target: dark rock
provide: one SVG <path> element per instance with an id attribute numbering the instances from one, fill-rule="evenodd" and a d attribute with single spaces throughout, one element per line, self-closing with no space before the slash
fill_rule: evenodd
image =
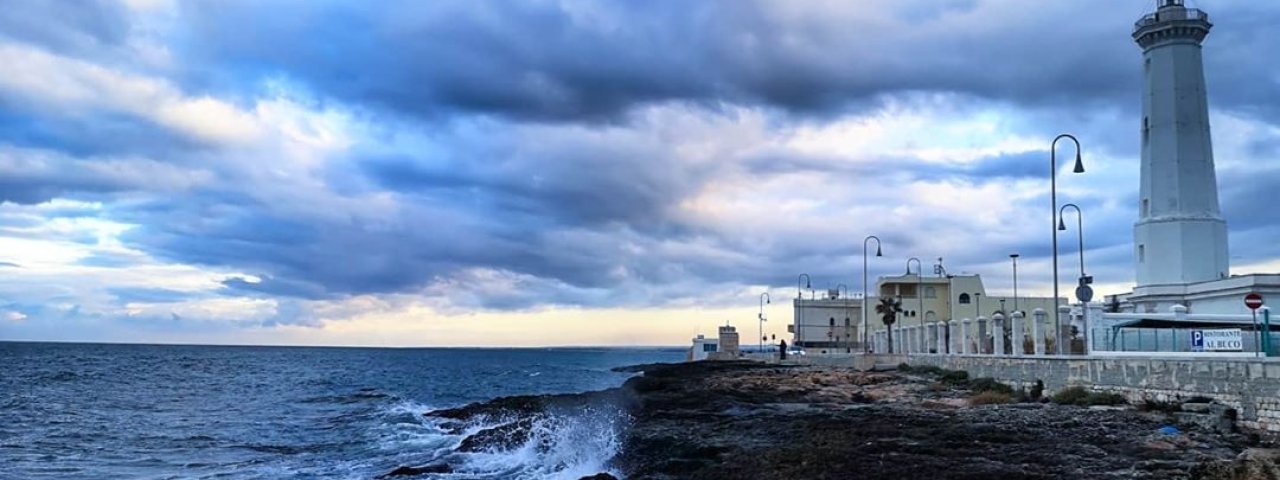
<path id="1" fill-rule="evenodd" d="M 599 473 L 594 475 L 581 477 L 579 480 L 620 480 L 614 476 L 608 473 Z"/>
<path id="2" fill-rule="evenodd" d="M 452 473 L 453 469 L 450 465 L 443 463 L 440 463 L 421 467 L 401 466 L 386 474 L 380 476 L 377 478 L 389 478 L 415 476 L 427 474 L 445 474 Z"/>
<path id="3" fill-rule="evenodd" d="M 534 419 L 530 416 L 495 427 L 482 430 L 464 439 L 456 450 L 462 452 L 496 451 L 513 449 L 525 443 L 530 437 Z"/>
<path id="4" fill-rule="evenodd" d="M 1181 411 L 1185 412 L 1198 413 L 1208 413 L 1210 408 L 1210 403 L 1183 403 L 1180 407 Z"/>
<path id="5" fill-rule="evenodd" d="M 1191 478 L 1197 480 L 1280 480 L 1280 450 L 1251 448 L 1244 451 L 1236 459 L 1228 461 L 1224 460 L 1205 462 L 1191 469 Z"/>

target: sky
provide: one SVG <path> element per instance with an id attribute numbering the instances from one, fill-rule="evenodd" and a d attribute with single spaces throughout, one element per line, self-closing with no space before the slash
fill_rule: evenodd
<path id="1" fill-rule="evenodd" d="M 870 259 L 870 276 L 902 273 L 910 256 L 957 273 L 981 273 L 991 294 L 1012 292 L 1010 253 L 1019 252 L 1019 293 L 1050 293 L 1049 141 L 1062 132 L 1079 137 L 1087 173 L 1070 174 L 1073 145 L 1060 143 L 1059 203 L 1074 202 L 1083 209 L 1087 267 L 1100 294 L 1125 292 L 1133 285 L 1132 226 L 1137 216 L 1141 52 L 1129 36 L 1135 20 L 1155 6 L 1152 0 L 1114 0 L 610 1 L 558 0 L 469 1 L 9 0 L 0 14 L 0 340 L 309 345 L 464 346 L 679 345 L 728 321 L 754 337 L 762 292 L 770 293 L 765 331 L 783 337 L 801 272 L 811 275 L 814 288 L 862 289 L 863 238 L 877 234 L 886 256 Z M 1216 24 L 1204 47 L 1218 178 L 1234 273 L 1280 272 L 1280 210 L 1266 208 L 1280 181 L 1280 63 L 1270 59 L 1280 41 L 1280 3 L 1196 0 Z M 1071 286 L 1077 274 L 1074 230 L 1062 236 L 1062 282 Z"/>

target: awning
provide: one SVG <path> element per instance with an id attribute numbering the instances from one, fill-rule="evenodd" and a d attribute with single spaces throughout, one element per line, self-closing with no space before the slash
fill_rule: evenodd
<path id="1" fill-rule="evenodd" d="M 1235 328 L 1248 331 L 1255 331 L 1255 324 L 1249 321 L 1231 320 L 1197 320 L 1139 319 L 1119 322 L 1111 327 L 1115 329 L 1122 328 L 1184 329 L 1212 329 Z M 1272 322 L 1269 329 L 1273 332 L 1280 331 L 1280 324 Z M 1259 325 L 1263 319 L 1259 317 Z"/>

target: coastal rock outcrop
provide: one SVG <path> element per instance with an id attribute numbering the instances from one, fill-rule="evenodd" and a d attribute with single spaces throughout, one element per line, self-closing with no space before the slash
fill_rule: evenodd
<path id="1" fill-rule="evenodd" d="M 621 448 L 608 467 L 629 479 L 712 478 L 794 479 L 799 478 L 903 479 L 914 478 L 989 479 L 1037 479 L 1122 478 L 1227 480 L 1265 478 L 1275 470 L 1274 456 L 1252 451 L 1241 454 L 1249 444 L 1248 438 L 1198 421 L 1172 428 L 1178 417 L 1166 412 L 1143 412 L 1127 407 L 1094 407 L 1039 403 L 1004 403 L 1033 398 L 986 379 L 969 379 L 964 375 L 892 372 L 865 372 L 836 368 L 770 366 L 746 361 L 634 366 L 623 370 L 640 373 L 621 388 L 585 394 L 507 398 L 426 414 L 459 422 L 459 428 L 478 418 L 506 418 L 501 425 L 473 433 L 458 450 L 504 449 L 522 441 L 537 422 L 526 420 L 553 412 L 562 416 L 606 405 L 627 413 L 627 427 L 619 432 Z"/>

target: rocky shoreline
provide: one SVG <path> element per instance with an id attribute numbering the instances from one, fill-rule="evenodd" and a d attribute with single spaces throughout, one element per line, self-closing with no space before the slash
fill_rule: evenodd
<path id="1" fill-rule="evenodd" d="M 461 442 L 457 451 L 502 450 L 527 441 L 533 417 L 551 412 L 569 414 L 586 409 L 614 408 L 628 417 L 627 427 L 620 432 L 621 452 L 610 461 L 613 472 L 632 479 L 820 478 L 861 479 L 1187 479 L 1220 480 L 1280 478 L 1273 451 L 1260 449 L 1258 438 L 1230 431 L 1230 410 L 1217 406 L 1189 409 L 1203 412 L 1189 414 L 1174 404 L 1142 409 L 1131 406 L 1083 406 L 1058 404 L 984 380 L 964 378 L 963 372 L 916 371 L 866 372 L 827 367 L 773 366 L 747 362 L 701 362 L 630 367 L 624 371 L 641 373 L 616 389 L 582 394 L 510 397 L 424 414 L 463 430 L 478 419 L 509 418 L 505 423 L 472 433 Z M 386 476 L 405 477 L 449 473 L 448 464 L 402 467 Z"/>

